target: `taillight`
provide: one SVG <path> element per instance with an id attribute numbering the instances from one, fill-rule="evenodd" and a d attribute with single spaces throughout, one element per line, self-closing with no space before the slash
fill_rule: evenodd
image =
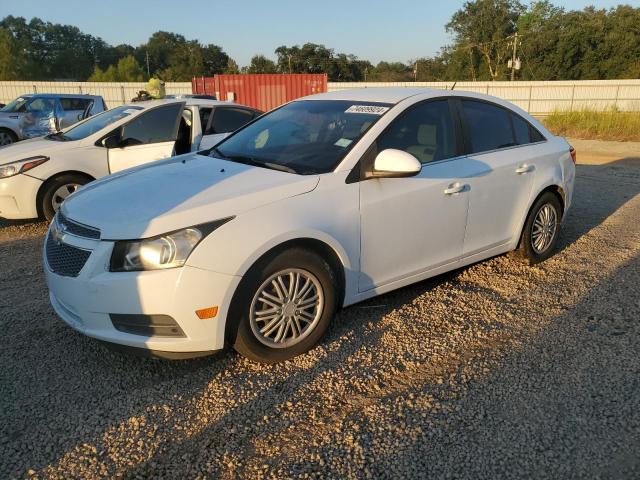
<path id="1" fill-rule="evenodd" d="M 569 152 L 571 156 L 573 163 L 576 164 L 577 158 L 577 153 L 575 148 L 571 146 Z"/>

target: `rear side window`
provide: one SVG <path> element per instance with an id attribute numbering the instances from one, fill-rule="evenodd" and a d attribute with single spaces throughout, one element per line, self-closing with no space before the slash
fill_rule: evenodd
<path id="1" fill-rule="evenodd" d="M 531 143 L 530 136 L 530 128 L 529 123 L 517 115 L 512 114 L 514 133 L 516 144 L 521 145 Z"/>
<path id="2" fill-rule="evenodd" d="M 199 114 L 201 125 L 201 127 L 204 133 L 207 134 L 206 130 L 211 116 L 212 110 L 213 112 L 212 108 L 199 108 Z"/>
<path id="3" fill-rule="evenodd" d="M 181 118 L 182 104 L 173 104 L 166 106 L 158 107 L 140 115 L 132 120 L 124 126 L 122 136 L 123 142 L 127 145 L 132 145 L 158 143 L 172 141 L 176 141 L 179 118 Z"/>
<path id="4" fill-rule="evenodd" d="M 88 107 L 92 100 L 76 98 L 60 98 L 60 103 L 62 107 L 65 111 L 84 111 Z"/>
<path id="5" fill-rule="evenodd" d="M 217 108 L 214 112 L 214 118 L 210 129 L 205 134 L 215 134 L 232 132 L 243 126 L 254 118 L 253 112 L 248 110 L 233 108 Z"/>
<path id="6" fill-rule="evenodd" d="M 506 109 L 484 102 L 468 100 L 463 100 L 462 105 L 468 128 L 468 134 L 471 145 L 471 153 L 475 153 L 493 150 L 508 147 L 514 145 L 514 137 L 511 124 L 510 114 Z"/>
<path id="7" fill-rule="evenodd" d="M 423 164 L 456 156 L 456 144 L 454 128 L 447 99 L 438 101 L 426 102 L 410 108 L 399 117 L 393 121 L 386 131 L 379 138 L 377 144 L 378 152 L 387 149 L 397 149 L 405 151 L 413 155 Z"/>

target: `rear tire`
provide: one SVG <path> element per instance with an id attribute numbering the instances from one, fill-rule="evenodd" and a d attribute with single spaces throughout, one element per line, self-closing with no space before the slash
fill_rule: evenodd
<path id="1" fill-rule="evenodd" d="M 39 203 L 38 207 L 41 214 L 46 220 L 50 221 L 55 215 L 63 200 L 82 186 L 90 182 L 92 178 L 78 174 L 65 174 L 51 179 L 46 182 L 39 196 Z"/>
<path id="2" fill-rule="evenodd" d="M 560 231 L 562 212 L 562 208 L 557 196 L 550 192 L 546 192 L 539 197 L 530 210 L 521 235 L 519 246 L 516 252 L 519 257 L 526 263 L 533 265 L 542 262 L 552 256 L 555 251 Z"/>
<path id="3" fill-rule="evenodd" d="M 337 301 L 337 283 L 335 273 L 324 259 L 313 252 L 300 248 L 294 248 L 259 261 L 250 269 L 241 282 L 233 299 L 227 327 L 232 331 L 229 340 L 237 352 L 254 361 L 264 363 L 274 363 L 284 361 L 306 352 L 314 346 L 324 334 L 336 311 Z"/>
<path id="4" fill-rule="evenodd" d="M 9 145 L 18 141 L 18 138 L 16 134 L 12 131 L 8 129 L 4 128 L 0 128 L 0 147 L 4 146 Z"/>

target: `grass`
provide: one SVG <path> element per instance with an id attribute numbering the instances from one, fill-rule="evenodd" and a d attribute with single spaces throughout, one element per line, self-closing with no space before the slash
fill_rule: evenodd
<path id="1" fill-rule="evenodd" d="M 585 139 L 593 139 L 623 141 L 640 141 L 640 112 L 624 112 L 614 108 L 603 111 L 586 109 L 578 111 L 556 111 L 545 118 L 543 122 L 548 129 L 556 135 Z"/>

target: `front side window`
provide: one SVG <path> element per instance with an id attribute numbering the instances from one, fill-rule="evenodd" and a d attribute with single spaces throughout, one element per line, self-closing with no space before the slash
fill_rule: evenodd
<path id="1" fill-rule="evenodd" d="M 362 136 L 385 112 L 391 108 L 391 104 L 335 100 L 303 100 L 292 102 L 261 117 L 251 124 L 222 142 L 212 151 L 213 155 L 241 162 L 288 170 L 300 174 L 326 173 L 332 171 L 343 158 L 349 150 Z"/>
<path id="2" fill-rule="evenodd" d="M 143 107 L 135 106 L 128 106 L 124 105 L 101 113 L 91 117 L 84 121 L 79 123 L 65 131 L 48 137 L 47 138 L 54 140 L 80 140 L 101 131 L 110 125 L 143 109 Z"/>
<path id="3" fill-rule="evenodd" d="M 216 134 L 233 132 L 243 126 L 254 118 L 253 112 L 241 109 L 233 108 L 217 108 L 214 112 L 214 116 L 210 131 L 206 132 L 206 134 Z"/>
<path id="4" fill-rule="evenodd" d="M 183 105 L 180 103 L 154 108 L 146 112 L 141 114 L 123 126 L 122 133 L 122 143 L 127 146 L 167 142 L 176 140 Z"/>
<path id="5" fill-rule="evenodd" d="M 56 102 L 55 99 L 49 98 L 36 98 L 26 104 L 26 111 L 29 112 L 39 113 L 44 112 L 52 112 L 55 110 L 55 106 Z"/>
<path id="6" fill-rule="evenodd" d="M 423 164 L 457 156 L 456 149 L 455 131 L 447 99 L 422 103 L 409 109 L 391 123 L 390 127 L 378 138 L 377 147 L 378 152 L 388 149 L 396 149 L 405 151 L 413 155 Z"/>
<path id="7" fill-rule="evenodd" d="M 485 102 L 469 100 L 463 100 L 462 105 L 468 128 L 468 133 L 471 146 L 471 153 L 475 153 L 493 150 L 513 146 L 515 143 L 509 113 L 506 109 Z"/>

